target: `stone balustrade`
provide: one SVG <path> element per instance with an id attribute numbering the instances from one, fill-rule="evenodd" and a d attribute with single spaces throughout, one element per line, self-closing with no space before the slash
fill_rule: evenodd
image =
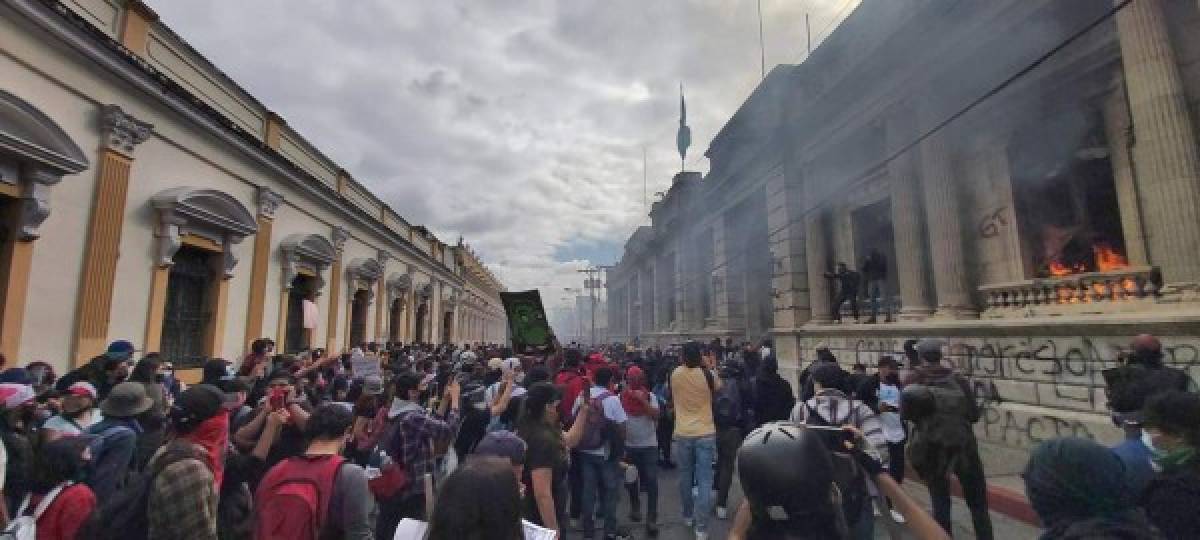
<path id="1" fill-rule="evenodd" d="M 985 317 L 996 317 L 1033 316 L 1060 313 L 1073 313 L 1087 311 L 1109 310 L 1124 307 L 1134 307 L 1146 303 L 1152 303 L 1158 295 L 1160 284 L 1157 269 L 1148 265 L 1101 272 L 1091 272 L 1059 277 L 1039 278 L 1010 283 L 983 285 L 979 289 L 986 304 Z"/>

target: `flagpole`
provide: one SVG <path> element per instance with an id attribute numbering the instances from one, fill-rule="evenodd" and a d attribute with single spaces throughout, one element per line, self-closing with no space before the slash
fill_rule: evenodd
<path id="1" fill-rule="evenodd" d="M 763 25 L 761 0 L 757 0 L 758 23 L 759 29 L 760 53 L 760 79 L 765 79 L 765 51 L 763 29 Z"/>

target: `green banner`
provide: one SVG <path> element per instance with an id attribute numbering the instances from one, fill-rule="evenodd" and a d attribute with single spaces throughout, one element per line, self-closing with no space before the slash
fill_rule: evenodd
<path id="1" fill-rule="evenodd" d="M 524 351 L 529 347 L 543 347 L 551 345 L 552 331 L 548 323 L 540 296 L 537 290 L 516 292 L 504 292 L 500 293 L 505 310 L 511 333 L 513 348 L 518 351 Z"/>

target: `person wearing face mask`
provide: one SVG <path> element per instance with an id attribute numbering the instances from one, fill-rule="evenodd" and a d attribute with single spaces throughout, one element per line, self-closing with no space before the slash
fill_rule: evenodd
<path id="1" fill-rule="evenodd" d="M 1163 538 L 1147 521 L 1132 502 L 1131 494 L 1126 490 L 1125 468 L 1121 460 L 1108 449 L 1090 439 L 1073 437 L 1046 440 L 1035 447 L 1022 474 L 1026 494 L 1044 529 L 1041 540 L 1125 539 L 1130 540 L 1157 540 Z"/>
<path id="2" fill-rule="evenodd" d="M 150 353 L 137 362 L 128 380 L 142 385 L 146 394 L 153 402 L 152 406 L 136 417 L 143 431 L 138 439 L 138 445 L 135 460 L 135 470 L 142 470 L 159 446 L 161 446 L 165 436 L 168 405 L 166 390 L 162 383 L 164 377 L 160 356 L 156 353 Z"/>
<path id="3" fill-rule="evenodd" d="M 63 391 L 72 384 L 81 381 L 90 382 L 97 390 L 100 399 L 104 399 L 114 387 L 125 380 L 129 373 L 129 364 L 135 351 L 134 346 L 127 340 L 118 340 L 111 343 L 105 353 L 93 358 L 86 364 L 66 374 L 55 383 L 56 389 Z"/>
<path id="4" fill-rule="evenodd" d="M 98 396 L 96 390 L 89 382 L 78 382 L 71 385 L 66 391 L 62 399 L 62 410 L 59 414 L 47 420 L 42 427 L 41 434 L 43 442 L 48 442 L 64 436 L 72 436 L 81 434 L 97 421 L 99 416 L 95 408 Z"/>
<path id="5" fill-rule="evenodd" d="M 1150 521 L 1170 539 L 1195 538 L 1200 529 L 1200 513 L 1195 512 L 1200 506 L 1200 394 L 1174 391 L 1157 395 L 1148 401 L 1143 412 L 1143 441 L 1152 453 L 1155 468 L 1160 471 L 1150 482 L 1141 496 L 1140 503 Z"/>
<path id="6" fill-rule="evenodd" d="M 29 490 L 29 472 L 34 455 L 32 445 L 33 427 L 30 421 L 36 404 L 34 391 L 30 385 L 13 383 L 0 383 L 0 426 L 0 469 L 3 473 L 0 477 L 0 491 L 5 496 L 2 516 L 6 521 Z"/>

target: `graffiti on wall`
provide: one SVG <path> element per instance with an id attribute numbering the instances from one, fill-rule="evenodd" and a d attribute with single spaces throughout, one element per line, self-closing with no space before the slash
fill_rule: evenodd
<path id="1" fill-rule="evenodd" d="M 948 348 L 945 362 L 970 380 L 983 413 L 982 421 L 976 426 L 977 434 L 987 440 L 1011 446 L 1027 447 L 1045 439 L 1062 436 L 1081 436 L 1112 442 L 1121 434 L 1108 420 L 1102 371 L 1117 365 L 1118 358 L 1129 351 L 1130 337 L 1075 336 L 1059 337 L 947 338 Z M 815 349 L 826 346 L 845 365 L 861 364 L 874 368 L 882 355 L 903 359 L 903 339 L 858 336 L 854 337 L 810 337 L 800 339 L 800 354 L 805 364 L 815 357 Z M 1188 371 L 1194 380 L 1200 380 L 1200 337 L 1164 337 L 1164 363 Z"/>

